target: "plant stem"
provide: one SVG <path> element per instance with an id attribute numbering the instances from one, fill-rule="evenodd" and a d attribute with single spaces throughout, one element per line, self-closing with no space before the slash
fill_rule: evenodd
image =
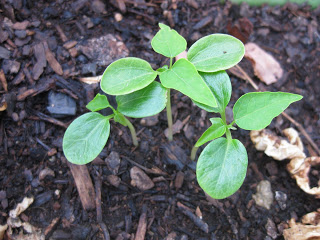
<path id="1" fill-rule="evenodd" d="M 190 157 L 190 158 L 193 162 L 195 159 L 198 148 L 199 147 L 193 146 Z"/>
<path id="2" fill-rule="evenodd" d="M 168 140 L 171 141 L 173 140 L 173 135 L 172 128 L 173 122 L 172 118 L 171 105 L 170 93 L 170 89 L 167 89 L 167 99 L 166 110 L 167 114 L 168 130 Z"/>
<path id="3" fill-rule="evenodd" d="M 226 136 L 228 141 L 231 141 L 232 139 L 232 137 L 230 129 L 226 128 Z M 226 119 L 225 109 L 224 111 L 220 113 L 223 121 L 225 124 L 226 125 L 228 125 Z"/>
<path id="4" fill-rule="evenodd" d="M 138 143 L 135 129 L 131 122 L 125 117 L 124 118 L 131 133 L 132 140 L 135 147 L 136 146 L 137 148 L 138 144 Z"/>
<path id="5" fill-rule="evenodd" d="M 170 63 L 169 68 L 173 67 L 172 66 L 172 64 L 173 58 L 170 58 Z"/>

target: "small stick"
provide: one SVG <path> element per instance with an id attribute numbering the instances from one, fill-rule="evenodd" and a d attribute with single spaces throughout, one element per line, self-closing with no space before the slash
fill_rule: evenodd
<path id="1" fill-rule="evenodd" d="M 307 140 L 317 153 L 320 157 L 320 151 L 316 144 L 315 143 L 311 138 L 307 132 L 305 130 L 300 123 L 296 122 L 292 117 L 290 117 L 287 113 L 283 112 L 282 111 L 282 115 L 286 118 L 298 128 L 300 132 L 304 135 Z"/>
<path id="2" fill-rule="evenodd" d="M 68 39 L 63 31 L 59 25 L 56 25 L 56 28 L 62 41 L 64 42 L 68 41 Z"/>
<path id="3" fill-rule="evenodd" d="M 56 119 L 44 114 L 40 112 L 36 111 L 33 110 L 32 112 L 38 117 L 42 120 L 45 121 L 52 123 L 52 124 L 60 126 L 66 128 L 68 127 L 68 124 L 62 122 Z"/>
<path id="4" fill-rule="evenodd" d="M 259 88 L 245 71 L 238 65 L 234 66 L 242 73 L 245 78 L 253 87 L 256 91 L 259 91 Z"/>
<path id="5" fill-rule="evenodd" d="M 147 206 L 145 203 L 142 207 L 142 212 L 140 216 L 139 221 L 138 227 L 136 233 L 135 240 L 144 240 L 147 228 Z"/>
<path id="6" fill-rule="evenodd" d="M 149 169 L 141 165 L 122 155 L 121 157 L 123 158 L 132 164 L 135 165 L 143 170 L 148 173 L 159 175 L 167 176 L 168 174 L 155 167 L 154 167 L 151 169 Z"/>
<path id="7" fill-rule="evenodd" d="M 56 217 L 58 218 L 54 218 L 51 223 L 47 226 L 44 232 L 44 234 L 47 238 L 48 236 L 52 231 L 58 223 L 60 219 L 60 217 Z"/>
<path id="8" fill-rule="evenodd" d="M 198 217 L 191 211 L 185 206 L 182 203 L 178 202 L 177 201 L 177 206 L 180 211 L 185 215 L 189 217 L 195 224 L 198 227 L 203 231 L 206 233 L 210 232 L 209 231 L 209 227 L 208 224 L 204 222 L 201 218 Z"/>
<path id="9" fill-rule="evenodd" d="M 317 153 L 319 155 L 320 155 L 320 151 L 316 144 L 315 143 L 309 135 L 305 130 L 301 124 L 297 122 L 291 117 L 286 113 L 284 112 L 282 112 L 282 115 L 297 127 L 302 134 Z M 236 65 L 237 69 L 241 72 L 249 83 L 258 91 L 260 90 L 259 88 L 252 80 L 248 75 L 240 66 Z"/>
<path id="10" fill-rule="evenodd" d="M 110 235 L 106 226 L 105 223 L 102 222 L 100 223 L 99 224 L 102 230 L 104 235 L 104 239 L 106 240 L 110 240 Z"/>
<path id="11" fill-rule="evenodd" d="M 99 175 L 95 177 L 95 189 L 96 195 L 95 199 L 96 205 L 97 218 L 97 222 L 100 223 L 102 222 L 102 216 L 101 199 L 101 178 Z"/>

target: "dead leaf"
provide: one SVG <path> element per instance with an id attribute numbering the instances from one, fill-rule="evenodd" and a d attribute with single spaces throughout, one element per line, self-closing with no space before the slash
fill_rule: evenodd
<path id="1" fill-rule="evenodd" d="M 319 165 L 320 165 L 320 157 L 309 157 L 303 160 L 299 159 L 295 159 L 291 160 L 289 164 L 287 166 L 288 171 L 292 174 L 293 178 L 295 178 L 298 185 L 303 191 L 312 195 L 317 195 L 315 196 L 320 197 L 320 186 L 311 188 L 310 185 L 310 181 L 308 175 L 312 166 Z"/>
<path id="2" fill-rule="evenodd" d="M 16 208 L 12 210 L 9 212 L 9 216 L 12 218 L 16 218 L 23 212 L 33 203 L 34 199 L 34 197 L 25 197 L 21 203 L 17 204 Z"/>
<path id="3" fill-rule="evenodd" d="M 262 81 L 268 85 L 277 82 L 283 75 L 283 70 L 280 65 L 277 61 L 273 56 L 266 52 L 257 45 L 254 43 L 249 43 L 245 44 L 245 57 L 249 59 L 252 62 L 254 70 L 255 75 Z"/>
<path id="4" fill-rule="evenodd" d="M 316 213 L 310 213 L 306 215 L 303 218 L 305 222 L 307 218 L 307 223 L 296 223 L 294 219 L 289 220 L 289 228 L 283 231 L 283 235 L 285 240 L 319 240 L 320 238 L 320 225 L 318 224 L 313 224 L 313 220 L 308 218 L 311 218 L 315 214 L 319 214 L 319 212 L 314 212 Z M 311 225 L 306 225 L 310 223 L 311 223 Z"/>
<path id="5" fill-rule="evenodd" d="M 251 131 L 250 136 L 252 141 L 255 145 L 256 149 L 260 151 L 264 151 L 266 155 L 270 156 L 276 160 L 280 160 L 288 159 L 292 161 L 287 165 L 287 169 L 296 181 L 298 186 L 304 191 L 309 194 L 314 195 L 318 198 L 320 198 L 320 186 L 311 188 L 310 183 L 309 177 L 308 175 L 312 166 L 320 165 L 320 157 L 309 157 L 307 158 L 303 151 L 304 147 L 297 131 L 292 128 L 288 128 L 283 131 L 284 135 L 288 138 L 289 142 L 288 141 L 273 134 L 269 130 Z"/>
<path id="6" fill-rule="evenodd" d="M 0 225 L 0 240 L 3 240 L 4 235 L 8 227 L 8 225 L 6 224 L 4 225 Z"/>
<path id="7" fill-rule="evenodd" d="M 253 143 L 254 143 L 257 150 L 266 152 L 265 154 L 277 160 L 281 161 L 285 159 L 301 158 L 303 159 L 307 156 L 303 153 L 303 149 L 302 144 L 297 132 L 293 128 L 287 129 L 283 131 L 286 136 L 290 139 L 296 144 L 289 143 L 288 141 L 277 136 L 273 134 L 269 131 L 264 129 L 263 130 L 255 131 L 255 130 L 250 132 L 250 136 Z"/>

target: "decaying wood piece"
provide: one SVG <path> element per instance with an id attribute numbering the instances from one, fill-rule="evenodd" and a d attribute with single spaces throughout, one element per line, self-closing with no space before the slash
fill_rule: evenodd
<path id="1" fill-rule="evenodd" d="M 80 198 L 82 205 L 85 210 L 93 210 L 95 207 L 95 193 L 93 185 L 88 169 L 86 165 L 76 165 L 71 163 L 67 161 L 68 165 L 70 169 L 76 185 Z"/>
<path id="2" fill-rule="evenodd" d="M 142 212 L 139 219 L 138 227 L 136 233 L 135 240 L 144 240 L 147 228 L 147 206 L 145 203 L 142 207 Z"/>
<path id="3" fill-rule="evenodd" d="M 33 67 L 32 71 L 34 80 L 38 80 L 43 72 L 45 67 L 47 66 L 47 62 L 44 48 L 42 43 L 39 43 L 35 45 L 33 49 L 34 49 L 34 54 L 37 61 Z"/>

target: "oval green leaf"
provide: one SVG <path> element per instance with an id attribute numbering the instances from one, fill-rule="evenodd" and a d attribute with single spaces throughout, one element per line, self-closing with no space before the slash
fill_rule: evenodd
<path id="1" fill-rule="evenodd" d="M 86 106 L 86 108 L 93 112 L 95 112 L 104 109 L 108 107 L 110 107 L 110 105 L 106 96 L 98 93 L 93 100 L 90 101 Z"/>
<path id="2" fill-rule="evenodd" d="M 222 120 L 221 118 L 211 118 L 210 120 L 212 124 L 202 135 L 196 143 L 195 146 L 198 147 L 199 147 L 207 142 L 223 136 L 226 131 L 226 126 Z"/>
<path id="3" fill-rule="evenodd" d="M 231 84 L 230 79 L 226 71 L 218 71 L 220 72 L 208 73 L 200 72 L 201 76 L 208 86 L 213 94 L 217 102 L 218 107 L 211 107 L 200 103 L 195 101 L 194 102 L 197 106 L 209 112 L 211 112 L 220 113 L 224 111 L 230 100 L 231 96 L 232 88 Z"/>
<path id="4" fill-rule="evenodd" d="M 157 76 L 157 72 L 153 70 L 150 64 L 146 61 L 138 58 L 129 57 L 127 58 L 123 58 L 116 61 L 109 65 L 103 74 L 101 81 L 101 89 L 106 93 L 112 95 L 121 95 L 128 94 L 141 89 L 149 85 Z"/>
<path id="5" fill-rule="evenodd" d="M 94 160 L 100 153 L 104 147 L 107 141 L 109 136 L 110 130 L 109 118 L 95 112 L 91 112 L 83 115 L 74 120 L 67 129 L 64 135 L 63 140 L 63 151 L 68 161 L 75 164 L 81 165 L 86 164 Z"/>
<path id="6" fill-rule="evenodd" d="M 242 42 L 236 38 L 229 35 L 223 34 L 213 34 L 202 38 L 195 42 L 190 48 L 187 55 L 188 60 L 193 63 L 198 71 L 207 72 L 215 72 L 228 69 L 234 66 L 241 61 L 244 55 L 245 50 L 244 46 Z"/>
<path id="7" fill-rule="evenodd" d="M 235 122 L 240 128 L 248 130 L 260 130 L 266 127 L 271 123 L 272 119 L 279 115 L 282 112 L 292 103 L 298 101 L 302 99 L 301 95 L 289 93 L 281 92 L 255 92 L 245 94 L 238 99 L 233 108 L 233 113 Z"/>
<path id="8" fill-rule="evenodd" d="M 172 68 L 160 74 L 160 80 L 164 87 L 168 88 L 172 88 L 178 90 L 192 99 L 200 103 L 213 107 L 217 107 L 217 102 L 211 91 L 207 85 L 199 74 L 195 67 L 186 59 L 181 58 L 172 67 Z"/>
<path id="9" fill-rule="evenodd" d="M 187 44 L 186 40 L 179 34 L 174 30 L 164 24 L 159 23 L 160 30 L 157 33 L 153 38 L 151 42 L 152 47 L 154 51 L 167 57 L 172 58 L 176 56 L 180 53 L 186 50 Z"/>
<path id="10" fill-rule="evenodd" d="M 165 108 L 167 100 L 167 90 L 158 82 L 153 82 L 148 86 L 140 90 L 133 93 L 127 95 L 117 96 L 116 99 L 118 105 L 117 110 L 126 116 L 134 118 L 141 118 L 145 117 L 152 116 L 160 112 Z"/>
<path id="11" fill-rule="evenodd" d="M 246 150 L 242 143 L 236 139 L 228 140 L 225 138 L 220 138 L 213 141 L 206 146 L 200 155 L 197 164 L 196 173 L 198 182 L 200 186 L 207 194 L 216 199 L 223 199 L 235 193 L 241 186 L 245 178 L 248 163 L 248 159 Z"/>

